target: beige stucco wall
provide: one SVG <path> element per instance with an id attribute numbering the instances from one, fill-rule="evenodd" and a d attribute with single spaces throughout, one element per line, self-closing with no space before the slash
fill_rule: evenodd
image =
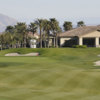
<path id="1" fill-rule="evenodd" d="M 80 37 L 79 40 L 79 45 L 83 45 L 83 38 Z"/>
<path id="2" fill-rule="evenodd" d="M 49 46 L 52 46 L 53 42 L 53 40 L 51 39 L 49 39 Z"/>
<path id="3" fill-rule="evenodd" d="M 94 31 L 96 32 L 92 32 L 79 37 L 79 45 L 83 45 L 83 39 L 86 38 L 95 38 L 95 45 L 96 47 L 100 47 L 99 41 L 100 37 L 100 32 L 98 31 Z"/>
<path id="4" fill-rule="evenodd" d="M 93 37 L 100 37 L 100 32 L 98 31 L 94 31 L 96 32 L 92 32 L 82 36 L 80 36 L 84 38 L 85 37 L 89 38 L 90 36 L 90 38 Z"/>
<path id="5" fill-rule="evenodd" d="M 99 38 L 97 36 L 95 39 L 95 43 L 96 47 L 100 47 L 99 40 Z"/>
<path id="6" fill-rule="evenodd" d="M 60 46 L 63 46 L 66 40 L 70 40 L 72 38 L 60 38 Z"/>
<path id="7" fill-rule="evenodd" d="M 99 47 L 100 45 L 99 43 L 100 33 L 99 31 L 94 31 L 96 32 L 93 32 L 83 35 L 79 37 L 79 45 L 83 45 L 83 38 L 95 38 L 95 39 L 96 45 L 95 43 L 96 47 Z M 72 38 L 66 38 L 62 37 L 64 38 L 60 38 L 60 46 L 63 46 L 66 40 L 70 40 Z"/>

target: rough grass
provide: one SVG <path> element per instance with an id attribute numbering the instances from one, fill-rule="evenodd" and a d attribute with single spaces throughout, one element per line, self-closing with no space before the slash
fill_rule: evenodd
<path id="1" fill-rule="evenodd" d="M 97 55 L 100 54 L 100 49 L 98 48 L 75 49 L 68 48 L 64 48 L 60 49 L 17 49 L 5 50 L 0 52 L 0 100 L 100 100 L 100 67 L 94 67 L 92 63 L 100 59 Z M 17 52 L 21 54 L 23 54 L 33 52 L 37 52 L 41 53 L 39 57 L 5 57 L 3 56 L 7 53 L 11 53 L 13 52 Z"/>

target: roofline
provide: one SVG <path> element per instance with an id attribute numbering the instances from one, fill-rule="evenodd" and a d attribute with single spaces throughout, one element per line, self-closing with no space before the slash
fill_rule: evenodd
<path id="1" fill-rule="evenodd" d="M 83 27 L 74 28 L 75 29 L 69 30 L 69 31 L 66 31 L 59 34 L 58 34 L 58 37 L 75 37 L 75 35 L 69 35 L 69 32 L 71 33 L 71 32 L 74 33 L 74 31 L 76 31 L 81 28 L 90 27 L 91 28 L 91 27 L 98 27 L 98 26 L 83 26 Z M 98 28 L 97 28 L 97 30 L 96 29 L 95 30 L 93 30 L 90 32 L 90 31 L 83 34 L 76 34 L 77 37 L 80 37 L 90 33 L 92 32 L 98 31 Z M 66 36 L 66 34 L 70 36 Z M 100 28 L 100 27 L 99 28 Z M 63 34 L 64 34 L 64 35 Z M 61 35 L 61 36 L 60 36 Z M 65 36 L 64 35 L 65 35 Z"/>

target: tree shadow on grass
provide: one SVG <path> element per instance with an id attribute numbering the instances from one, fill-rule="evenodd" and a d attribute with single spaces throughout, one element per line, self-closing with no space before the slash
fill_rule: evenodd
<path id="1" fill-rule="evenodd" d="M 100 66 L 95 66 L 90 69 L 100 69 Z"/>
<path id="2" fill-rule="evenodd" d="M 0 62 L 0 68 L 13 67 L 15 67 L 20 66 L 25 64 L 25 63 L 13 62 Z"/>

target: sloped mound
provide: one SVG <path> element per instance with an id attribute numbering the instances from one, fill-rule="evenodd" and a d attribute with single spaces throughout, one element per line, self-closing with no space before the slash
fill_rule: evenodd
<path id="1" fill-rule="evenodd" d="M 9 54 L 5 54 L 5 56 L 20 56 L 20 54 L 16 53 L 7 53 Z"/>
<path id="2" fill-rule="evenodd" d="M 7 53 L 9 54 L 5 54 L 5 56 L 39 56 L 39 53 L 31 53 L 25 54 L 13 53 Z"/>

